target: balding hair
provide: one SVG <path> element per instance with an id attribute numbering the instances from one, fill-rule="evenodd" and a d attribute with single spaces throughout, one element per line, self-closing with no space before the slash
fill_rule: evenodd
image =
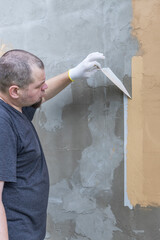
<path id="1" fill-rule="evenodd" d="M 11 50 L 2 55 L 0 59 L 0 91 L 2 92 L 6 92 L 6 91 L 10 86 L 15 85 L 19 86 L 20 88 L 24 88 L 34 81 L 33 77 L 32 76 L 32 70 L 35 66 L 41 69 L 44 69 L 44 65 L 41 59 L 38 58 L 38 57 L 33 54 L 23 50 L 17 49 L 13 50 Z"/>

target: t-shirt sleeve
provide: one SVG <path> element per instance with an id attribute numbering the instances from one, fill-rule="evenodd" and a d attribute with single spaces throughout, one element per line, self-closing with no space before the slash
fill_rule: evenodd
<path id="1" fill-rule="evenodd" d="M 0 180 L 6 182 L 16 182 L 16 172 L 17 152 L 17 136 L 15 132 L 14 133 L 14 128 L 12 124 L 9 120 L 4 118 L 1 115 L 0 117 Z"/>

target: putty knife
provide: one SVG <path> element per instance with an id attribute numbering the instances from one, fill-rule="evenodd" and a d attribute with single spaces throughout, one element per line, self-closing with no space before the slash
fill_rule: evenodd
<path id="1" fill-rule="evenodd" d="M 122 92 L 124 92 L 130 99 L 131 97 L 130 95 L 123 84 L 118 77 L 114 74 L 110 68 L 98 68 L 115 84 Z"/>

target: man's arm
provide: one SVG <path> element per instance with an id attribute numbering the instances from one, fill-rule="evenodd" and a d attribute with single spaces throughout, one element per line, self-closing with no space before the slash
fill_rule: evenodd
<path id="1" fill-rule="evenodd" d="M 89 54 L 82 62 L 75 67 L 69 70 L 69 72 L 66 72 L 61 74 L 46 81 L 46 83 L 48 86 L 48 87 L 45 91 L 45 95 L 43 99 L 43 103 L 44 102 L 50 99 L 56 95 L 66 87 L 73 81 L 80 79 L 85 79 L 91 77 L 97 70 L 97 69 L 101 67 L 98 61 L 96 60 L 100 60 L 105 58 L 102 53 L 96 52 Z"/>
<path id="2" fill-rule="evenodd" d="M 0 240 L 7 240 L 9 239 L 8 234 L 8 230 L 6 216 L 4 207 L 2 201 L 2 194 L 3 190 L 4 182 L 0 181 Z"/>
<path id="3" fill-rule="evenodd" d="M 46 81 L 46 83 L 48 87 L 45 91 L 45 95 L 43 99 L 43 103 L 44 102 L 52 98 L 56 95 L 71 83 L 72 81 L 69 79 L 68 72 L 65 72 Z"/>

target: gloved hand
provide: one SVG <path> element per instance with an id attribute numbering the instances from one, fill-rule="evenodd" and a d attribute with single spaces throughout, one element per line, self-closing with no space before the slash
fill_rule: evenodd
<path id="1" fill-rule="evenodd" d="M 79 79 L 85 79 L 91 77 L 101 66 L 99 62 L 96 60 L 105 59 L 105 57 L 102 53 L 96 52 L 93 53 L 89 54 L 82 62 L 75 67 L 69 70 L 68 74 L 71 81 L 73 81 Z"/>

